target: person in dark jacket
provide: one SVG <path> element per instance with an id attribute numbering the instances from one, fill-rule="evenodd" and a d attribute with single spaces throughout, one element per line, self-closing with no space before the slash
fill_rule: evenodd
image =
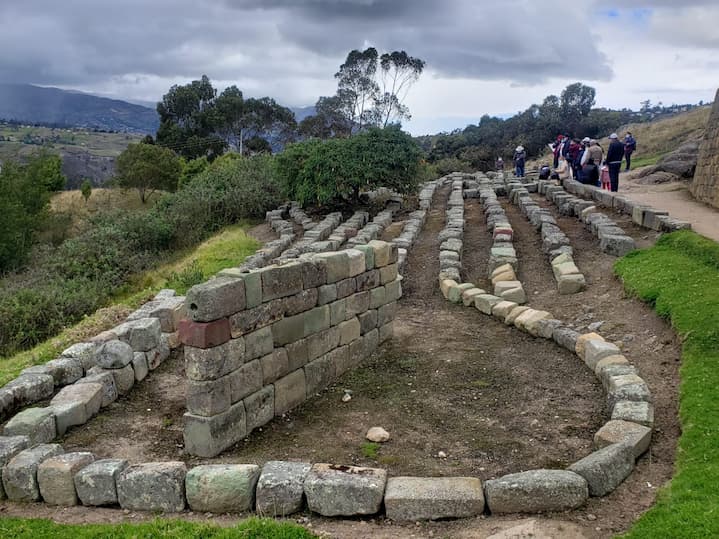
<path id="1" fill-rule="evenodd" d="M 624 156 L 624 144 L 618 140 L 618 136 L 615 132 L 610 135 L 610 141 L 605 160 L 609 172 L 612 192 L 618 191 L 619 174 L 621 169 L 622 160 Z"/>
<path id="2" fill-rule="evenodd" d="M 632 153 L 636 150 L 636 141 L 632 135 L 631 132 L 627 132 L 625 136 L 624 145 L 624 154 L 626 162 L 626 167 L 625 172 L 630 170 L 631 157 Z"/>

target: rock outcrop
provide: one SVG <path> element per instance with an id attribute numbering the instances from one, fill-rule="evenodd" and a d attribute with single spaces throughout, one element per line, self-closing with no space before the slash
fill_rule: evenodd
<path id="1" fill-rule="evenodd" d="M 715 207 L 719 207 L 719 91 L 718 89 L 707 125 L 704 138 L 700 146 L 696 171 L 689 190 L 696 199 Z"/>

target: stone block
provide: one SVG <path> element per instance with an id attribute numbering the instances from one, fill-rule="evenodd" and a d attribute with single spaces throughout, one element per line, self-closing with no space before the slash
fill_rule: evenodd
<path id="1" fill-rule="evenodd" d="M 378 316 L 377 325 L 382 326 L 389 323 L 393 321 L 396 316 L 398 310 L 398 306 L 397 302 L 394 302 L 386 304 L 378 309 Z"/>
<path id="2" fill-rule="evenodd" d="M 603 496 L 615 490 L 634 469 L 635 461 L 632 446 L 620 443 L 610 445 L 598 450 L 569 466 L 568 470 L 581 475 L 587 482 L 590 496 Z"/>
<path id="3" fill-rule="evenodd" d="M 246 397 L 244 401 L 246 416 L 246 424 L 248 433 L 272 420 L 274 416 L 274 385 L 269 385 L 262 388 L 258 391 Z"/>
<path id="4" fill-rule="evenodd" d="M 620 354 L 612 355 L 603 358 L 598 361 L 594 369 L 595 374 L 601 379 L 603 378 L 603 371 L 608 367 L 616 365 L 630 365 L 630 364 L 626 357 Z"/>
<path id="5" fill-rule="evenodd" d="M 337 295 L 338 299 L 345 298 L 353 294 L 357 291 L 357 277 L 352 277 L 350 278 L 344 279 L 336 283 L 337 291 Z"/>
<path id="6" fill-rule="evenodd" d="M 308 348 L 307 339 L 303 339 L 292 343 L 288 343 L 285 347 L 288 355 L 289 371 L 290 372 L 302 367 L 308 362 Z"/>
<path id="7" fill-rule="evenodd" d="M 604 341 L 604 338 L 600 335 L 591 331 L 590 333 L 583 334 L 577 337 L 576 341 L 575 350 L 576 354 L 584 361 L 584 354 L 587 341 L 592 340 L 597 340 Z"/>
<path id="8" fill-rule="evenodd" d="M 30 441 L 27 436 L 19 435 L 17 436 L 0 436 L 0 500 L 7 498 L 2 483 L 2 471 L 4 467 L 15 455 L 29 447 Z"/>
<path id="9" fill-rule="evenodd" d="M 87 452 L 69 452 L 61 455 L 50 457 L 38 465 L 37 478 L 39 490 L 44 502 L 52 505 L 73 506 L 78 504 L 78 498 L 74 482 L 74 477 L 76 473 L 86 466 L 92 463 L 95 459 L 94 454 Z"/>
<path id="10" fill-rule="evenodd" d="M 536 323 L 536 332 L 537 336 L 547 339 L 552 339 L 554 331 L 558 328 L 562 326 L 563 323 L 560 320 L 547 318 L 541 320 Z"/>
<path id="11" fill-rule="evenodd" d="M 642 378 L 635 374 L 625 374 L 621 375 L 608 377 L 606 390 L 608 400 L 611 406 L 615 403 L 623 400 L 639 402 L 651 400 L 651 394 L 646 383 Z"/>
<path id="12" fill-rule="evenodd" d="M 118 501 L 121 507 L 133 511 L 148 511 L 179 512 L 185 509 L 185 481 L 187 470 L 183 462 L 154 462 L 129 466 L 122 471 L 117 478 L 117 487 Z"/>
<path id="13" fill-rule="evenodd" d="M 527 306 L 518 306 L 511 309 L 504 319 L 504 323 L 507 325 L 513 325 L 516 319 L 526 311 L 531 309 Z"/>
<path id="14" fill-rule="evenodd" d="M 231 404 L 231 394 L 230 375 L 226 375 L 215 380 L 203 381 L 188 380 L 186 392 L 186 404 L 188 412 L 192 414 L 207 417 L 213 416 L 228 410 Z"/>
<path id="15" fill-rule="evenodd" d="M 116 481 L 119 475 L 128 465 L 127 460 L 117 459 L 103 459 L 92 462 L 75 473 L 74 478 L 74 484 L 77 495 L 81 503 L 86 506 L 93 506 L 114 505 L 118 503 Z"/>
<path id="16" fill-rule="evenodd" d="M 185 346 L 184 353 L 186 375 L 190 380 L 204 381 L 217 379 L 230 373 L 240 367 L 244 360 L 245 348 L 244 338 L 232 339 L 217 347 L 206 349 Z"/>
<path id="17" fill-rule="evenodd" d="M 459 283 L 452 279 L 440 279 L 440 289 L 445 299 L 449 299 L 450 289 L 457 287 Z"/>
<path id="18" fill-rule="evenodd" d="M 365 271 L 369 271 L 375 268 L 375 252 L 372 246 L 367 244 L 362 245 L 357 245 L 353 248 L 360 251 L 365 255 Z"/>
<path id="19" fill-rule="evenodd" d="M 383 286 L 396 280 L 398 275 L 398 267 L 397 263 L 394 263 L 380 268 L 380 282 Z"/>
<path id="20" fill-rule="evenodd" d="M 303 402 L 306 398 L 306 386 L 305 373 L 303 369 L 299 369 L 276 381 L 274 385 L 275 389 L 275 415 L 280 416 Z"/>
<path id="21" fill-rule="evenodd" d="M 379 344 L 381 344 L 392 338 L 394 334 L 394 321 L 388 322 L 382 325 L 378 329 L 378 340 Z"/>
<path id="22" fill-rule="evenodd" d="M 333 327 L 329 329 L 310 336 L 306 339 L 308 354 L 308 362 L 327 353 L 338 346 L 340 337 L 339 331 L 337 327 Z"/>
<path id="23" fill-rule="evenodd" d="M 318 290 L 314 288 L 308 290 L 304 290 L 297 294 L 273 301 L 280 302 L 283 306 L 285 316 L 290 316 L 298 314 L 311 309 L 317 305 L 318 295 Z"/>
<path id="24" fill-rule="evenodd" d="M 56 418 L 56 427 L 59 435 L 63 435 L 69 426 L 84 424 L 92 417 L 98 413 L 102 404 L 105 390 L 103 385 L 99 383 L 83 383 L 64 387 L 49 403 Z"/>
<path id="25" fill-rule="evenodd" d="M 504 321 L 505 319 L 512 310 L 518 306 L 517 303 L 510 301 L 504 300 L 495 304 L 492 308 L 492 315 Z"/>
<path id="26" fill-rule="evenodd" d="M 533 513 L 557 511 L 563 511 L 576 508 L 584 504 L 588 498 L 588 486 L 586 480 L 574 472 L 563 470 L 544 470 L 540 469 L 506 475 L 497 479 L 484 482 L 486 501 L 489 511 L 494 514 L 515 513 Z"/>
<path id="27" fill-rule="evenodd" d="M 398 278 L 386 284 L 384 288 L 385 288 L 386 293 L 385 297 L 387 302 L 398 301 L 402 295 L 401 280 L 402 279 Z"/>
<path id="28" fill-rule="evenodd" d="M 654 424 L 654 409 L 651 403 L 644 401 L 633 401 L 623 400 L 615 403 L 612 410 L 611 419 L 626 421 L 639 424 L 651 428 Z"/>
<path id="29" fill-rule="evenodd" d="M 114 378 L 110 372 L 104 371 L 106 372 L 98 372 L 94 374 L 89 374 L 78 381 L 77 384 L 90 383 L 96 383 L 102 385 L 102 396 L 101 407 L 106 407 L 117 399 L 118 395 L 115 383 Z"/>
<path id="30" fill-rule="evenodd" d="M 486 291 L 476 287 L 466 289 L 461 292 L 461 301 L 464 306 L 473 306 L 475 301 L 476 296 L 486 294 Z"/>
<path id="31" fill-rule="evenodd" d="M 527 332 L 534 336 L 538 336 L 538 324 L 541 320 L 553 318 L 549 312 L 545 311 L 532 309 L 531 308 L 522 313 L 515 319 L 514 324 L 517 328 Z"/>
<path id="32" fill-rule="evenodd" d="M 381 469 L 334 465 L 321 463 L 313 465 L 305 478 L 304 489 L 310 510 L 324 516 L 341 516 L 370 515 L 378 513 L 382 502 L 387 480 L 387 472 Z"/>
<path id="33" fill-rule="evenodd" d="M 249 361 L 266 355 L 272 352 L 274 345 L 272 330 L 270 327 L 265 327 L 244 335 L 245 349 L 244 360 Z"/>
<path id="34" fill-rule="evenodd" d="M 388 479 L 384 498 L 387 517 L 394 521 L 407 521 L 414 522 L 424 520 L 435 520 L 447 518 L 465 518 L 483 514 L 485 502 L 481 481 L 475 478 L 465 477 L 393 477 Z"/>
<path id="35" fill-rule="evenodd" d="M 576 274 L 560 275 L 557 279 L 558 292 L 562 295 L 566 295 L 578 293 L 582 291 L 586 288 L 586 280 L 583 274 L 578 273 Z"/>
<path id="36" fill-rule="evenodd" d="M 146 352 L 134 352 L 133 356 L 132 365 L 135 377 L 135 381 L 138 382 L 142 381 L 147 375 L 149 371 L 149 369 Z"/>
<path id="37" fill-rule="evenodd" d="M 254 360 L 244 364 L 239 368 L 228 375 L 230 390 L 230 397 L 231 405 L 243 399 L 247 396 L 257 391 L 261 388 L 263 383 L 262 368 L 259 360 Z"/>
<path id="38" fill-rule="evenodd" d="M 323 356 L 310 362 L 304 367 L 306 393 L 307 399 L 329 386 L 336 376 L 335 369 L 335 365 L 328 353 Z"/>
<path id="39" fill-rule="evenodd" d="M 583 358 L 586 365 L 594 372 L 598 363 L 600 360 L 610 356 L 619 355 L 620 351 L 618 347 L 612 343 L 597 339 L 587 339 L 585 343 Z"/>
<path id="40" fill-rule="evenodd" d="M 171 340 L 172 342 L 171 334 L 162 334 L 160 344 L 157 348 L 145 352 L 146 356 L 148 369 L 153 370 L 157 369 L 164 361 L 170 357 L 171 353 Z"/>
<path id="41" fill-rule="evenodd" d="M 120 369 L 131 363 L 134 356 L 134 352 L 132 346 L 125 342 L 118 340 L 112 340 L 103 344 L 97 349 L 95 359 L 96 365 L 104 369 Z"/>
<path id="42" fill-rule="evenodd" d="M 492 315 L 492 310 L 494 306 L 502 301 L 502 299 L 493 295 L 487 294 L 482 294 L 475 296 L 475 307 L 480 311 L 486 314 Z"/>
<path id="43" fill-rule="evenodd" d="M 313 256 L 313 262 L 326 272 L 327 280 L 328 284 L 334 283 L 350 277 L 350 267 L 349 256 L 343 251 L 338 252 L 320 253 Z"/>
<path id="44" fill-rule="evenodd" d="M 338 299 L 337 286 L 336 284 L 330 284 L 318 287 L 318 300 L 317 304 L 321 306 L 327 304 L 334 302 Z"/>
<path id="45" fill-rule="evenodd" d="M 274 300 L 260 305 L 254 308 L 241 311 L 231 316 L 229 320 L 231 335 L 234 338 L 240 337 L 260 329 L 268 326 L 284 317 L 288 306 L 291 308 L 295 306 L 296 301 L 291 301 L 291 297 Z"/>
<path id="46" fill-rule="evenodd" d="M 595 433 L 594 438 L 594 446 L 599 449 L 614 444 L 621 443 L 629 445 L 632 449 L 634 458 L 641 456 L 649 447 L 651 440 L 652 429 L 648 427 L 631 422 L 620 420 L 610 420 Z"/>
<path id="47" fill-rule="evenodd" d="M 327 329 L 331 326 L 330 308 L 327 304 L 322 306 L 312 309 L 304 313 L 304 337 Z M 369 295 L 367 292 L 367 301 L 368 301 Z"/>
<path id="48" fill-rule="evenodd" d="M 246 436 L 246 418 L 244 404 L 240 401 L 230 407 L 226 412 L 210 417 L 199 416 L 188 413 L 183 414 L 184 428 L 183 433 L 185 449 L 191 455 L 203 457 L 214 457 Z"/>
<path id="49" fill-rule="evenodd" d="M 349 276 L 352 277 L 358 276 L 366 271 L 366 267 L 365 256 L 363 251 L 352 248 L 345 251 L 349 259 Z"/>
<path id="50" fill-rule="evenodd" d="M 391 263 L 392 251 L 392 247 L 390 243 L 378 240 L 370 240 L 367 245 L 374 251 L 374 267 L 379 268 L 389 265 Z"/>
<path id="51" fill-rule="evenodd" d="M 261 365 L 263 385 L 270 384 L 279 378 L 285 375 L 289 372 L 289 360 L 287 352 L 285 348 L 275 348 L 273 352 L 259 359 Z"/>
<path id="52" fill-rule="evenodd" d="M 47 398 L 51 397 L 54 391 L 55 383 L 53 376 L 49 374 L 33 374 L 25 372 L 1 388 L 6 391 L 9 396 L 11 401 L 7 407 L 17 406 L 21 406 L 34 403 Z"/>
<path id="53" fill-rule="evenodd" d="M 282 319 L 272 324 L 271 328 L 274 342 L 274 346 L 281 346 L 302 339 L 305 335 L 305 313 L 304 313 Z"/>
<path id="54" fill-rule="evenodd" d="M 61 357 L 67 357 L 74 358 L 80 361 L 85 371 L 86 371 L 95 365 L 95 354 L 98 344 L 89 342 L 83 342 L 72 345 L 61 353 Z"/>
<path id="55" fill-rule="evenodd" d="M 370 291 L 365 291 L 363 292 L 359 292 L 346 298 L 346 307 L 345 318 L 349 319 L 362 313 L 367 311 L 370 306 Z"/>
<path id="56" fill-rule="evenodd" d="M 316 288 L 325 285 L 327 281 L 327 275 L 324 267 L 313 263 L 310 261 L 301 261 L 302 267 L 303 289 L 309 289 Z"/>
<path id="57" fill-rule="evenodd" d="M 524 290 L 520 285 L 519 287 L 507 289 L 501 292 L 498 296 L 504 301 L 510 301 L 518 304 L 522 304 L 526 302 L 526 295 Z"/>
<path id="58" fill-rule="evenodd" d="M 600 241 L 600 249 L 604 252 L 613 256 L 621 257 L 636 249 L 636 245 L 634 239 L 625 235 L 603 235 Z"/>
<path id="59" fill-rule="evenodd" d="M 126 322 L 114 328 L 113 332 L 117 335 L 119 340 L 125 342 L 131 346 L 134 351 L 147 351 L 159 346 L 162 331 L 160 323 L 157 318 L 143 318 Z M 101 367 L 102 365 L 98 362 Z"/>
<path id="60" fill-rule="evenodd" d="M 39 501 L 41 497 L 37 479 L 37 470 L 40 464 L 48 458 L 62 454 L 64 449 L 58 444 L 40 444 L 28 449 L 24 449 L 11 458 L 2 471 L 3 486 L 6 496 L 12 501 L 28 502 Z"/>
<path id="61" fill-rule="evenodd" d="M 264 302 L 297 294 L 303 290 L 303 263 L 293 261 L 285 264 L 269 266 L 261 270 L 262 290 L 262 298 Z"/>
<path id="62" fill-rule="evenodd" d="M 178 325 L 178 330 L 180 342 L 184 345 L 203 349 L 207 349 L 219 346 L 230 340 L 231 336 L 230 322 L 228 318 L 223 318 L 209 323 L 194 322 L 189 320 L 182 320 Z"/>
<path id="63" fill-rule="evenodd" d="M 302 510 L 304 501 L 304 481 L 311 467 L 310 463 L 275 461 L 268 461 L 263 467 L 256 488 L 256 510 L 258 514 L 269 516 L 285 516 Z"/>
<path id="64" fill-rule="evenodd" d="M 553 330 L 552 335 L 552 339 L 559 345 L 573 352 L 576 352 L 578 338 L 580 337 L 580 334 L 571 328 L 560 326 Z"/>
<path id="65" fill-rule="evenodd" d="M 65 357 L 61 357 L 47 362 L 43 367 L 47 374 L 50 374 L 53 378 L 55 386 L 62 386 L 74 383 L 84 375 L 84 370 L 83 363 L 78 358 Z M 22 372 L 28 372 L 34 368 L 32 367 Z"/>
<path id="66" fill-rule="evenodd" d="M 501 282 L 506 281 L 516 281 L 517 279 L 516 275 L 513 269 L 509 265 L 505 265 L 511 269 L 500 273 L 493 272 L 496 273 L 491 279 L 492 285 L 495 285 Z"/>
<path id="67" fill-rule="evenodd" d="M 219 513 L 251 511 L 254 507 L 255 489 L 260 473 L 260 466 L 249 464 L 217 464 L 197 466 L 188 471 L 185 480 L 186 493 L 188 505 L 193 511 L 202 512 Z"/>
<path id="68" fill-rule="evenodd" d="M 34 407 L 27 408 L 18 413 L 7 422 L 3 430 L 3 436 L 28 436 L 31 445 L 37 444 L 41 444 L 52 441 L 57 435 L 54 411 L 49 407 Z"/>
<path id="69" fill-rule="evenodd" d="M 368 291 L 380 286 L 381 275 L 379 269 L 368 271 L 356 276 L 356 290 L 359 292 Z"/>
<path id="70" fill-rule="evenodd" d="M 187 310 L 192 320 L 198 322 L 209 322 L 229 316 L 246 308 L 245 281 L 241 279 L 221 276 L 211 279 L 204 283 L 194 286 L 187 292 L 186 301 Z"/>
<path id="71" fill-rule="evenodd" d="M 340 334 L 340 338 L 339 342 L 340 346 L 348 344 L 352 341 L 360 337 L 361 333 L 361 325 L 360 320 L 356 317 L 353 318 L 341 323 L 337 326 Z M 374 327 L 367 329 L 370 330 L 376 328 L 376 310 L 375 313 L 375 322 Z"/>

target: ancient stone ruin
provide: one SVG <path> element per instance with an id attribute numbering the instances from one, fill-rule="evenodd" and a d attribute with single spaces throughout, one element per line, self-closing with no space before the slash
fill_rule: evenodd
<path id="1" fill-rule="evenodd" d="M 715 207 L 719 207 L 719 91 L 718 89 L 707 125 L 704 138 L 700 146 L 696 171 L 689 190 L 696 199 Z"/>

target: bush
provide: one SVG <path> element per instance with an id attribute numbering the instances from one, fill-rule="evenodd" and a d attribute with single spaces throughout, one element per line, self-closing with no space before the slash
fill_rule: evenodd
<path id="1" fill-rule="evenodd" d="M 327 204 L 346 201 L 356 203 L 361 192 L 384 187 L 402 193 L 412 192 L 417 188 L 422 152 L 412 138 L 397 126 L 391 126 L 383 129 L 372 128 L 348 139 L 312 140 L 290 145 L 277 158 L 277 174 L 287 195 L 303 204 Z"/>
<path id="2" fill-rule="evenodd" d="M 467 162 L 455 157 L 450 157 L 441 159 L 435 162 L 433 166 L 439 176 L 443 176 L 453 172 L 471 172 L 471 168 L 470 163 Z"/>
<path id="3" fill-rule="evenodd" d="M 251 157 L 219 159 L 191 180 L 179 191 L 163 196 L 151 210 L 146 212 L 111 212 L 92 219 L 85 231 L 54 248 L 47 246 L 36 248 L 30 269 L 22 274 L 8 276 L 0 285 L 0 356 L 37 344 L 54 335 L 64 327 L 71 325 L 104 304 L 131 281 L 132 276 L 157 264 L 167 252 L 196 244 L 218 229 L 244 219 L 262 216 L 280 203 L 280 190 L 272 174 L 272 156 Z M 202 273 L 192 268 L 176 276 L 179 285 L 196 284 Z"/>

